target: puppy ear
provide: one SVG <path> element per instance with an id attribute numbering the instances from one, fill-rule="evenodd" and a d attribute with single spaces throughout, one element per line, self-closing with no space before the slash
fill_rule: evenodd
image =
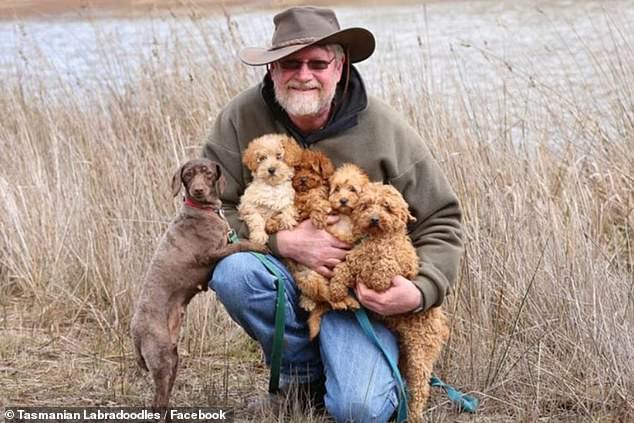
<path id="1" fill-rule="evenodd" d="M 247 147 L 243 154 L 242 161 L 245 166 L 252 172 L 256 170 L 257 167 L 256 152 L 257 149 L 252 141 Z"/>
<path id="2" fill-rule="evenodd" d="M 328 180 L 327 179 L 334 174 L 335 170 L 334 166 L 332 162 L 329 158 L 322 154 L 320 154 L 319 157 L 319 162 L 321 170 L 321 173 L 324 179 Z"/>
<path id="3" fill-rule="evenodd" d="M 224 174 L 224 173 L 220 164 L 214 162 L 216 167 L 216 181 L 215 186 L 217 194 L 221 194 L 224 190 L 226 186 L 226 180 Z"/>
<path id="4" fill-rule="evenodd" d="M 171 185 L 172 192 L 172 196 L 175 197 L 180 191 L 182 184 L 182 171 L 185 166 L 184 164 L 177 169 L 173 175 Z"/>
<path id="5" fill-rule="evenodd" d="M 303 149 L 299 145 L 292 137 L 284 136 L 281 141 L 284 151 L 284 161 L 290 166 L 295 166 L 300 163 Z"/>
<path id="6" fill-rule="evenodd" d="M 391 197 L 389 201 L 393 201 L 398 210 L 398 215 L 401 220 L 406 223 L 411 223 L 416 222 L 417 219 L 410 212 L 408 204 L 401 193 L 394 186 L 390 185 L 385 185 L 386 193 L 386 197 Z"/>

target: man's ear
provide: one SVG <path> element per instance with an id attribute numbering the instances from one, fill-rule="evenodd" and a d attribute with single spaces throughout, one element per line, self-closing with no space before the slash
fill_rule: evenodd
<path id="1" fill-rule="evenodd" d="M 172 196 L 175 197 L 180 191 L 182 184 L 182 171 L 185 165 L 182 165 L 177 169 L 173 175 L 171 185 L 172 192 Z"/>

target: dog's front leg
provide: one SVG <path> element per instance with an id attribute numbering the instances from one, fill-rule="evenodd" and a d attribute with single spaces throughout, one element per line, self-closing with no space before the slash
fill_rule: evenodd
<path id="1" fill-rule="evenodd" d="M 298 214 L 295 207 L 287 207 L 280 211 L 278 218 L 279 226 L 275 232 L 282 230 L 288 230 L 294 228 L 297 224 Z"/>
<path id="2" fill-rule="evenodd" d="M 312 199 L 311 210 L 309 216 L 314 226 L 319 229 L 324 229 L 326 226 L 327 218 L 332 210 L 329 201 L 328 201 L 320 196 L 315 196 L 316 198 Z"/>
<path id="3" fill-rule="evenodd" d="M 240 216 L 245 222 L 249 230 L 249 239 L 253 242 L 265 245 L 268 240 L 268 235 L 265 230 L 266 222 L 263 216 L 257 212 L 256 208 L 245 207 L 240 210 Z"/>
<path id="4" fill-rule="evenodd" d="M 203 255 L 195 255 L 195 259 L 197 264 L 204 267 L 210 267 L 222 259 L 232 254 L 240 252 L 248 252 L 252 251 L 267 254 L 271 252 L 265 245 L 246 240 L 244 240 L 237 243 L 229 244 L 219 250 L 209 250 Z"/>
<path id="5" fill-rule="evenodd" d="M 370 265 L 359 268 L 359 280 L 363 282 L 368 288 L 378 292 L 384 292 L 392 286 L 392 279 L 396 276 L 402 274 L 402 268 L 399 263 L 397 258 L 393 257 L 382 257 Z"/>
<path id="6" fill-rule="evenodd" d="M 348 288 L 354 286 L 354 277 L 351 270 L 352 270 L 348 262 L 340 262 L 333 270 L 333 275 L 329 283 L 330 284 L 329 303 L 338 303 L 344 300 L 348 294 Z"/>

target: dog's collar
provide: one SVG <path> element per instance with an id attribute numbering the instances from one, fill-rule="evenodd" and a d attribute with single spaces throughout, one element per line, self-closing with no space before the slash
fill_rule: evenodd
<path id="1" fill-rule="evenodd" d="M 200 203 L 190 198 L 186 198 L 184 201 L 184 205 L 190 207 L 198 209 L 207 210 L 208 210 L 217 214 L 222 217 L 224 217 L 223 212 L 221 208 L 212 206 L 207 204 Z"/>

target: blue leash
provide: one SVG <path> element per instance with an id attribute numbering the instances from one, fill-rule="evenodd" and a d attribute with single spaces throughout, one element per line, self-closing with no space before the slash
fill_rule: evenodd
<path id="1" fill-rule="evenodd" d="M 401 423 L 407 420 L 407 405 L 408 399 L 406 386 L 403 380 L 397 365 L 393 359 L 388 354 L 382 345 L 369 321 L 367 314 L 363 308 L 354 310 L 355 316 L 365 333 L 380 350 L 386 358 L 399 386 L 399 403 L 397 411 L 397 423 Z M 458 410 L 462 412 L 475 413 L 478 407 L 479 403 L 478 399 L 472 396 L 463 393 L 444 382 L 433 374 L 429 382 L 432 387 L 439 387 L 444 389 L 452 403 L 457 406 Z"/>

